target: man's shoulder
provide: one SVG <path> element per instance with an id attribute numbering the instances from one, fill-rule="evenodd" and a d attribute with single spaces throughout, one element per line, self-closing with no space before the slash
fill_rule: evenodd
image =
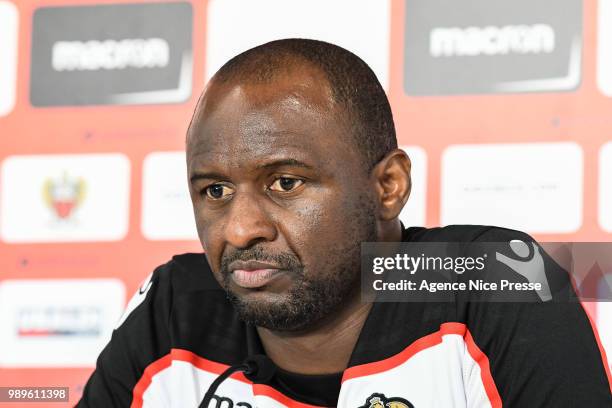
<path id="1" fill-rule="evenodd" d="M 166 264 L 162 265 L 171 272 L 168 273 L 173 273 L 192 276 L 205 275 L 210 275 L 210 268 L 205 253 L 185 253 L 173 255 L 171 259 Z"/>
<path id="2" fill-rule="evenodd" d="M 441 227 L 428 228 L 422 227 L 410 227 L 404 230 L 403 241 L 420 242 L 504 242 L 511 240 L 519 239 L 525 241 L 533 241 L 533 238 L 527 233 L 517 230 L 497 226 L 485 225 L 459 224 L 454 224 Z"/>
<path id="3" fill-rule="evenodd" d="M 170 303 L 175 314 L 182 309 L 204 310 L 211 304 L 230 306 L 224 291 L 215 278 L 204 253 L 185 253 L 175 255 L 166 263 L 156 268 L 153 274 L 153 279 L 159 286 L 160 291 L 167 293 L 171 299 Z"/>
<path id="4" fill-rule="evenodd" d="M 208 267 L 208 264 L 205 253 L 202 252 L 198 253 L 186 253 L 178 254 L 174 255 L 168 263 L 182 268 L 204 267 Z"/>
<path id="5" fill-rule="evenodd" d="M 169 261 L 156 267 L 153 273 L 154 279 L 164 286 L 168 285 L 172 287 L 173 292 L 179 291 L 184 289 L 195 290 L 220 290 L 221 288 L 214 277 L 204 253 L 184 253 L 174 255 Z"/>
<path id="6" fill-rule="evenodd" d="M 211 303 L 218 303 L 223 304 L 227 303 L 224 292 L 213 276 L 204 253 L 185 253 L 175 255 L 168 261 L 158 266 L 144 279 L 128 304 L 119 325 L 120 327 L 125 320 L 129 324 L 137 324 L 129 321 L 138 320 L 138 316 L 147 315 L 165 316 L 165 320 L 169 320 L 174 316 L 182 313 L 186 310 L 201 310 Z"/>
<path id="7" fill-rule="evenodd" d="M 167 339 L 167 350 L 176 348 L 186 350 L 204 358 L 234 364 L 233 356 L 241 353 L 244 346 L 244 326 L 239 320 L 225 292 L 214 277 L 204 253 L 185 253 L 175 255 L 167 262 L 157 267 L 151 275 L 150 283 L 143 283 L 142 289 L 136 293 L 135 298 L 143 298 L 131 307 L 131 316 L 126 318 L 127 330 L 137 329 L 138 333 L 148 333 L 158 335 L 163 332 Z M 151 325 L 145 323 L 154 318 L 159 324 Z M 224 339 L 223 345 L 217 344 L 220 338 Z"/>

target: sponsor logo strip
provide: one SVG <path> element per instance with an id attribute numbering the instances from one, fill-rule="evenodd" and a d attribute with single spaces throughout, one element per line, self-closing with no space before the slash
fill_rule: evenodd
<path id="1" fill-rule="evenodd" d="M 0 367 L 30 367 L 93 366 L 98 354 L 109 340 L 113 328 L 120 315 L 125 299 L 125 286 L 119 279 L 64 279 L 40 280 L 6 280 L 0 284 L 0 319 L 3 323 L 0 329 Z"/>
<path id="2" fill-rule="evenodd" d="M 578 0 L 546 0 L 535 3 L 525 0 L 520 0 L 509 3 L 480 0 L 465 0 L 460 8 L 451 0 L 434 0 L 430 1 L 406 0 L 405 14 L 404 89 L 407 95 L 437 95 L 567 91 L 575 89 L 580 83 L 581 75 L 582 25 L 582 2 Z M 563 9 L 564 13 L 550 13 L 556 9 Z"/>
<path id="3" fill-rule="evenodd" d="M 190 97 L 192 84 L 192 7 L 189 2 L 170 3 L 115 4 L 109 5 L 54 7 L 44 7 L 36 10 L 33 22 L 32 54 L 30 97 L 32 105 L 39 106 L 93 105 L 118 104 L 157 104 L 182 102 Z"/>

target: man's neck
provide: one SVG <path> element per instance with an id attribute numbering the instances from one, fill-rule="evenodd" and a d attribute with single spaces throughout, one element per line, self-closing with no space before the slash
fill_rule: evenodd
<path id="1" fill-rule="evenodd" d="M 362 303 L 359 295 L 353 301 L 334 316 L 310 331 L 297 333 L 285 332 L 276 332 L 259 327 L 256 328 L 266 353 L 278 367 L 287 371 L 302 374 L 329 374 L 343 371 L 348 365 L 351 355 L 372 305 L 371 303 Z"/>

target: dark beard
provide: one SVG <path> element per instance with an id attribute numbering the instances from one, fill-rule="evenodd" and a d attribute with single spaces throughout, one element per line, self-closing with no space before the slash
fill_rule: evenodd
<path id="1" fill-rule="evenodd" d="M 237 296 L 228 289 L 228 278 L 224 284 L 228 298 L 232 303 L 241 320 L 253 325 L 276 331 L 300 331 L 315 324 L 332 313 L 347 300 L 355 296 L 359 286 L 359 272 L 351 267 L 343 269 L 337 273 L 325 279 L 314 280 L 306 279 L 303 274 L 295 281 L 291 289 L 276 302 L 262 302 L 245 300 Z"/>
<path id="2" fill-rule="evenodd" d="M 313 278 L 304 274 L 303 267 L 293 254 L 270 255 L 263 252 L 260 247 L 254 247 L 238 252 L 222 260 L 221 270 L 222 276 L 222 284 L 240 319 L 250 324 L 276 331 L 301 331 L 312 327 L 332 315 L 345 304 L 360 294 L 361 242 L 376 241 L 376 229 L 373 208 L 370 204 L 352 212 L 351 225 L 349 235 L 352 239 L 348 244 L 331 246 L 325 255 L 325 259 L 329 259 L 326 272 Z M 290 290 L 276 301 L 268 302 L 244 299 L 232 292 L 230 288 L 230 272 L 227 266 L 236 259 L 247 260 L 272 261 L 294 275 L 294 282 Z"/>

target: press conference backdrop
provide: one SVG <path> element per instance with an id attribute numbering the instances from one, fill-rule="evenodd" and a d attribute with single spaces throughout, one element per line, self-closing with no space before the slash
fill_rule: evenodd
<path id="1" fill-rule="evenodd" d="M 413 161 L 413 193 L 400 218 L 408 225 L 434 226 L 453 223 L 493 224 L 527 231 L 541 241 L 612 241 L 612 0 L 461 0 L 301 0 L 215 1 L 0 0 L 0 385 L 68 386 L 73 404 L 129 298 L 154 267 L 179 252 L 200 251 L 187 189 L 184 149 L 185 132 L 200 91 L 215 71 L 229 58 L 246 49 L 269 40 L 290 37 L 320 38 L 352 50 L 372 67 L 391 99 L 400 143 Z M 587 304 L 609 354 L 612 350 L 612 306 L 605 302 Z M 612 270 L 605 267 L 599 281 L 604 288 L 611 283 Z"/>

